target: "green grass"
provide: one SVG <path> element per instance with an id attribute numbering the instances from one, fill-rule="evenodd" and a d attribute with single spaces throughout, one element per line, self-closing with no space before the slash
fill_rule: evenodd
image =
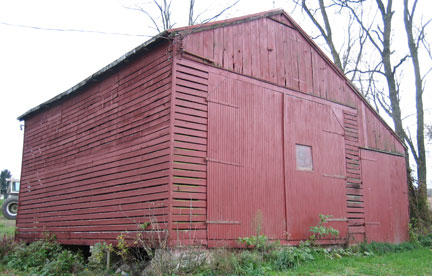
<path id="1" fill-rule="evenodd" d="M 10 220 L 4 217 L 2 212 L 0 212 L 0 236 L 5 235 L 14 235 L 15 231 L 15 220 Z M 4 200 L 0 200 L 0 208 L 2 205 Z"/>
<path id="2" fill-rule="evenodd" d="M 289 271 L 275 273 L 272 275 L 317 275 L 332 275 L 330 276 L 343 275 L 357 276 L 364 275 L 382 275 L 388 276 L 411 275 L 415 276 L 426 275 L 432 275 L 432 249 L 421 248 L 414 250 L 384 254 L 379 256 L 361 257 L 347 257 L 340 259 L 334 259 L 334 260 L 322 258 L 310 263 L 305 264 Z"/>

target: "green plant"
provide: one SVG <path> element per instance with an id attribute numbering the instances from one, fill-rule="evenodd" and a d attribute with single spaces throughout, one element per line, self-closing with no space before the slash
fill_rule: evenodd
<path id="1" fill-rule="evenodd" d="M 112 244 L 108 244 L 105 242 L 101 243 L 95 243 L 92 247 L 91 245 L 90 252 L 91 254 L 88 259 L 88 267 L 93 270 L 101 271 L 105 268 L 107 257 L 108 259 L 108 254 L 114 252 L 114 248 L 113 248 Z"/>
<path id="2" fill-rule="evenodd" d="M 248 237 L 238 238 L 239 243 L 241 243 L 245 244 L 247 248 L 253 248 L 258 250 L 262 250 L 265 249 L 268 242 L 268 237 L 264 235 L 256 235 L 258 236 L 254 236 Z"/>
<path id="3" fill-rule="evenodd" d="M 21 243 L 16 245 L 10 253 L 3 258 L 3 261 L 9 269 L 13 269 L 31 274 L 42 275 L 69 275 L 83 267 L 83 261 L 81 256 L 79 255 L 63 249 L 59 244 L 55 242 L 55 236 L 47 236 L 42 240 L 36 241 L 28 245 Z"/>
<path id="4" fill-rule="evenodd" d="M 430 233 L 426 235 L 419 236 L 418 240 L 421 246 L 426 247 L 432 248 L 432 233 Z"/>
<path id="5" fill-rule="evenodd" d="M 0 236 L 0 260 L 3 260 L 4 257 L 11 252 L 12 252 L 17 245 L 17 244 L 14 239 L 14 238 L 8 235 L 4 235 Z"/>
<path id="6" fill-rule="evenodd" d="M 333 237 L 337 238 L 339 235 L 339 231 L 336 229 L 330 226 L 326 226 L 327 222 L 334 216 L 330 215 L 326 215 L 320 214 L 319 217 L 320 219 L 317 225 L 310 227 L 310 231 L 313 234 L 309 237 L 308 241 L 311 245 L 315 245 L 316 241 L 322 239 L 322 238 Z"/>
<path id="7" fill-rule="evenodd" d="M 282 271 L 291 268 L 299 266 L 302 263 L 313 261 L 315 259 L 313 254 L 314 252 L 312 248 L 308 247 L 284 247 L 272 251 L 267 255 L 264 256 L 265 259 L 270 262 L 274 270 Z"/>

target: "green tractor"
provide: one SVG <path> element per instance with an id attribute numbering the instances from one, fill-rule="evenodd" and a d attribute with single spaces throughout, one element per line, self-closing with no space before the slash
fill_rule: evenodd
<path id="1" fill-rule="evenodd" d="M 15 220 L 17 216 L 18 208 L 18 197 L 20 186 L 20 181 L 17 179 L 9 178 L 11 179 L 6 179 L 7 183 L 7 197 L 4 201 L 2 205 L 2 210 L 3 214 L 6 218 Z"/>

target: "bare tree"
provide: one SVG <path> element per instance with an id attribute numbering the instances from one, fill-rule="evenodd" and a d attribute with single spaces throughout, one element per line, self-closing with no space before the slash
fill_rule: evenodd
<path id="1" fill-rule="evenodd" d="M 174 27 L 176 23 L 172 19 L 172 0 L 151 0 L 150 2 L 146 2 L 142 4 L 136 4 L 131 7 L 126 7 L 126 8 L 134 10 L 141 12 L 146 15 L 151 22 L 153 26 L 159 33 L 166 30 L 170 29 Z M 189 4 L 188 19 L 187 24 L 190 25 L 199 24 L 203 24 L 215 20 L 221 16 L 227 11 L 236 5 L 240 0 L 237 0 L 222 9 L 209 18 L 201 19 L 203 17 L 204 13 L 208 12 L 208 8 L 202 11 L 196 15 L 196 0 L 189 0 Z M 152 10 L 156 8 L 157 13 L 154 13 Z"/>
<path id="2" fill-rule="evenodd" d="M 151 5 L 156 7 L 159 13 L 159 16 L 156 16 L 147 10 L 146 7 L 136 4 L 132 7 L 126 7 L 126 8 L 139 11 L 145 14 L 151 21 L 154 27 L 157 31 L 159 33 L 162 31 L 170 29 L 174 26 L 171 22 L 171 6 L 172 0 L 166 1 L 168 0 L 153 0 L 144 4 L 147 6 Z"/>
<path id="3" fill-rule="evenodd" d="M 427 197 L 427 191 L 426 172 L 427 170 L 426 159 L 424 123 L 423 90 L 423 77 L 421 73 L 419 57 L 418 52 L 420 44 L 425 38 L 424 32 L 426 27 L 430 20 L 419 29 L 417 36 L 414 33 L 414 18 L 418 1 L 414 0 L 410 8 L 408 0 L 404 0 L 404 21 L 410 55 L 414 72 L 415 82 L 416 115 L 417 123 L 416 147 L 412 142 L 408 143 L 417 165 L 418 197 L 425 200 L 419 202 L 426 205 L 420 207 L 426 209 L 427 209 L 426 201 Z"/>
<path id="4" fill-rule="evenodd" d="M 317 6 L 313 8 L 308 7 L 305 0 L 292 0 L 297 6 L 301 5 L 302 9 L 309 17 L 323 37 L 337 66 L 347 74 L 354 74 L 354 79 L 364 95 L 370 100 L 377 110 L 383 110 L 393 121 L 395 132 L 407 145 L 417 165 L 417 193 L 413 185 L 409 184 L 410 190 L 411 203 L 415 204 L 421 219 L 427 220 L 426 198 L 426 158 L 424 140 L 424 114 L 422 94 L 425 75 L 421 76 L 418 54 L 419 47 L 423 46 L 428 49 L 428 45 L 425 40 L 425 29 L 429 21 L 418 28 L 414 28 L 414 17 L 418 0 L 414 0 L 413 4 L 409 7 L 409 0 L 404 0 L 404 14 L 405 31 L 409 48 L 409 53 L 401 54 L 397 51 L 392 43 L 392 38 L 395 34 L 392 24 L 394 19 L 393 0 L 375 0 L 375 2 L 360 0 L 319 0 Z M 330 8 L 341 9 L 337 12 L 348 11 L 355 23 L 356 27 L 350 26 L 349 30 L 357 28 L 361 30 L 354 39 L 361 41 L 361 51 L 365 50 L 369 53 L 377 52 L 379 58 L 374 61 L 365 61 L 362 53 L 353 54 L 358 58 L 353 68 L 347 69 L 342 61 L 344 56 L 352 55 L 350 47 L 343 48 L 343 52 L 338 51 L 332 31 L 335 27 L 329 20 L 328 12 Z M 400 103 L 401 95 L 401 86 L 402 80 L 400 70 L 410 58 L 413 64 L 415 83 L 416 115 L 416 137 L 413 138 L 403 124 L 402 111 Z M 378 16 L 368 20 L 364 18 L 366 4 L 371 6 L 367 6 L 368 14 L 374 14 L 370 7 L 375 8 Z M 376 82 L 377 79 L 385 79 L 385 87 Z M 353 33 L 349 33 L 347 38 L 351 39 L 350 35 L 357 35 Z M 409 172 L 409 161 L 407 157 L 407 168 Z M 415 35 L 414 30 L 418 30 Z"/>
<path id="5" fill-rule="evenodd" d="M 203 10 L 202 12 L 195 17 L 194 16 L 195 4 L 195 0 L 190 0 L 189 11 L 189 16 L 188 23 L 189 25 L 200 24 L 204 24 L 215 20 L 221 16 L 226 12 L 236 5 L 236 4 L 240 2 L 240 0 L 237 0 L 220 10 L 209 18 L 201 19 L 201 18 L 205 12 L 208 12 L 208 9 Z"/>

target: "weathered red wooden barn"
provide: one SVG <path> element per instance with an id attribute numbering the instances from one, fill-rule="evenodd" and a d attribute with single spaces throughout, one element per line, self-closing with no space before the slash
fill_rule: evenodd
<path id="1" fill-rule="evenodd" d="M 99 241 L 115 242 L 117 236 L 126 230 L 129 236 L 140 230 L 139 225 L 151 219 L 167 230 L 172 244 L 198 242 L 211 247 L 226 245 L 235 247 L 237 238 L 254 235 L 258 225 L 269 238 L 292 244 L 308 238 L 310 226 L 317 225 L 320 214 L 333 215 L 331 225 L 340 231 L 340 240 L 401 242 L 407 239 L 408 221 L 408 201 L 405 164 L 405 148 L 395 134 L 328 58 L 284 11 L 277 10 L 228 20 L 165 31 L 60 95 L 38 106 L 19 117 L 25 124 L 24 144 L 17 238 L 28 241 L 38 238 L 45 232 L 54 233 L 62 244 L 90 245 Z"/>

